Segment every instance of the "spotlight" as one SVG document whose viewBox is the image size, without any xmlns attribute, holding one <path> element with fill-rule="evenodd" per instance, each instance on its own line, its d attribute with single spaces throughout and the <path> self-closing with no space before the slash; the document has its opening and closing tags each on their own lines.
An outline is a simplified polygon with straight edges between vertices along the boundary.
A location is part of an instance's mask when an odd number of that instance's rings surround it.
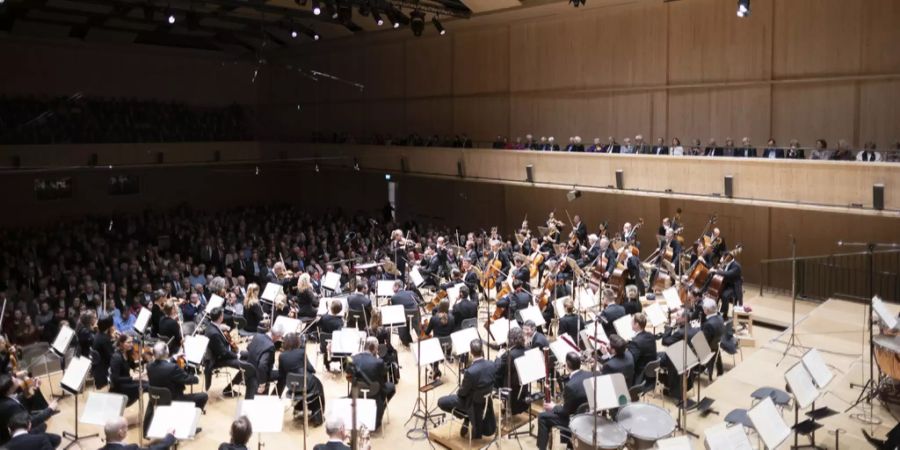
<svg viewBox="0 0 900 450">
<path fill-rule="evenodd" d="M 746 17 L 750 15 L 750 0 L 738 0 L 737 15 L 738 17 L 742 18 Z"/>
<path fill-rule="evenodd" d="M 420 11 L 413 11 L 410 15 L 410 25 L 413 32 L 414 36 L 419 37 L 421 36 L 424 30 L 424 20 L 425 14 Z"/>
<path fill-rule="evenodd" d="M 168 16 L 167 21 L 170 25 L 175 23 L 176 19 L 174 15 L 170 13 Z"/>
<path fill-rule="evenodd" d="M 432 17 L 432 22 L 434 26 L 439 33 L 441 35 L 445 35 L 446 31 L 440 22 L 437 18 L 437 16 Z"/>
<path fill-rule="evenodd" d="M 297 31 L 294 29 L 293 28 L 290 32 L 291 38 L 296 38 L 298 35 Z"/>
<path fill-rule="evenodd" d="M 316 0 L 312 0 L 312 8 L 313 14 L 317 16 L 321 14 L 321 8 L 319 2 Z"/>
<path fill-rule="evenodd" d="M 384 23 L 384 21 L 380 14 L 376 10 L 372 10 L 371 12 L 373 19 L 378 26 L 382 26 Z"/>
</svg>

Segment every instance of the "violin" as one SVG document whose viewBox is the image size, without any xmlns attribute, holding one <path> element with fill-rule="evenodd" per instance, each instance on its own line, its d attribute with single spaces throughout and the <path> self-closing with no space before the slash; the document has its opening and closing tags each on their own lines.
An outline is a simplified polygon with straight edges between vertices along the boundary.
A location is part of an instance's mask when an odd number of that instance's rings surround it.
<svg viewBox="0 0 900 450">
<path fill-rule="evenodd" d="M 221 330 L 226 340 L 229 345 L 231 350 L 236 353 L 239 351 L 238 345 L 234 341 L 231 335 L 230 331 L 231 331 L 228 327 L 223 325 L 224 326 L 220 326 L 220 330 Z"/>
<path fill-rule="evenodd" d="M 132 345 L 132 349 L 128 356 L 131 360 L 136 362 L 141 360 L 148 361 L 153 359 L 152 347 L 146 346 L 143 347 L 143 353 L 140 346 L 136 343 Z"/>
<path fill-rule="evenodd" d="M 32 377 L 25 377 L 22 381 L 21 389 L 22 389 L 24 398 L 31 398 L 36 392 L 39 386 L 38 380 Z M 11 368 L 14 373 L 19 371 L 19 366 L 17 354 L 17 349 L 13 346 L 9 346 L 8 350 L 9 362 Z"/>
</svg>

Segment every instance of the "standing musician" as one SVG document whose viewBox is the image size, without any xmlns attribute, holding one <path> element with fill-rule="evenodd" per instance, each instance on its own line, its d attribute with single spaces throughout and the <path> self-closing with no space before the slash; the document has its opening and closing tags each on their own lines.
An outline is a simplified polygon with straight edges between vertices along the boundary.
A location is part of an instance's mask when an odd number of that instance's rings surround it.
<svg viewBox="0 0 900 450">
<path fill-rule="evenodd" d="M 504 309 L 506 312 L 505 316 L 511 320 L 515 319 L 518 321 L 521 319 L 517 316 L 518 311 L 529 307 L 531 302 L 531 297 L 523 288 L 522 280 L 516 279 L 513 282 L 513 287 L 514 291 L 496 302 L 496 307 Z"/>
<path fill-rule="evenodd" d="M 375 432 L 381 428 L 382 420 L 386 404 L 389 402 L 396 392 L 395 384 L 387 381 L 385 365 L 383 360 L 377 356 L 378 348 L 378 340 L 374 337 L 368 337 L 365 342 L 364 351 L 355 355 L 351 358 L 352 364 L 348 369 L 357 381 L 361 379 L 371 384 L 376 382 L 380 387 L 374 397 L 376 401 L 376 419 Z M 358 374 L 352 374 L 354 370 Z"/>
<path fill-rule="evenodd" d="M 704 240 L 708 241 L 710 246 L 712 247 L 712 264 L 718 264 L 721 258 L 727 251 L 727 247 L 724 239 L 721 235 L 721 232 L 719 228 L 715 227 L 708 235 L 706 235 Z"/>
<path fill-rule="evenodd" d="M 637 230 L 634 228 L 630 222 L 626 222 L 623 224 L 622 239 L 627 243 L 633 243 L 636 239 Z"/>
<path fill-rule="evenodd" d="M 136 369 L 144 361 L 134 360 L 134 345 L 135 345 L 131 336 L 121 334 L 116 339 L 117 350 L 112 357 L 109 372 L 110 387 L 109 391 L 112 393 L 124 394 L 127 398 L 127 406 L 130 406 L 137 401 L 142 389 L 147 390 L 147 382 L 142 380 L 136 380 L 132 378 L 131 371 Z M 138 354 L 138 358 L 144 360 L 144 355 Z"/>
<path fill-rule="evenodd" d="M 429 286 L 438 286 L 440 278 L 441 270 L 442 266 L 440 257 L 432 246 L 429 246 L 425 248 L 424 258 L 419 262 L 419 271 L 424 279 L 424 285 Z"/>
<path fill-rule="evenodd" d="M 409 243 L 404 237 L 402 230 L 396 229 L 391 232 L 391 240 L 388 249 L 388 254 L 391 260 L 396 266 L 397 270 L 401 273 L 401 276 L 405 275 L 406 271 L 406 254 Z"/>
<path fill-rule="evenodd" d="M 169 360 L 168 348 L 164 342 L 157 342 L 153 347 L 153 353 L 154 361 L 149 364 L 147 368 L 149 386 L 167 388 L 170 392 L 174 401 L 180 401 L 193 402 L 197 408 L 204 409 L 208 399 L 208 395 L 202 392 L 185 394 L 186 386 L 195 384 L 199 381 L 197 376 L 190 375 L 177 364 Z M 145 418 L 145 427 L 149 427 L 150 420 Z"/>
<path fill-rule="evenodd" d="M 566 355 L 566 367 L 570 373 L 569 378 L 565 385 L 563 392 L 563 405 L 556 405 L 551 402 L 544 402 L 544 411 L 538 415 L 538 430 L 537 445 L 539 450 L 546 450 L 549 444 L 551 428 L 559 426 L 561 435 L 571 439 L 571 434 L 567 429 L 571 415 L 575 414 L 578 408 L 588 400 L 583 382 L 591 376 L 589 372 L 581 371 L 581 356 L 575 352 L 571 352 Z"/>
<path fill-rule="evenodd" d="M 723 318 L 727 320 L 728 316 L 729 306 L 732 303 L 737 306 L 743 304 L 743 288 L 742 267 L 733 254 L 729 252 L 722 257 L 723 269 L 710 269 L 711 276 L 717 273 L 723 276 L 720 312 Z"/>
<path fill-rule="evenodd" d="M 112 317 L 108 317 L 97 321 L 97 332 L 94 337 L 92 347 L 97 353 L 100 358 L 96 361 L 92 361 L 91 372 L 94 377 L 94 381 L 96 389 L 101 389 L 108 385 L 108 373 L 112 356 L 115 351 L 113 341 L 113 337 L 116 332 Z"/>
<path fill-rule="evenodd" d="M 505 280 L 510 267 L 510 263 L 508 255 L 502 249 L 502 244 L 500 240 L 490 240 L 490 252 L 487 258 L 488 265 L 493 264 L 494 261 L 499 261 L 500 264 L 499 273 L 496 280 L 496 286 L 501 285 Z"/>
<path fill-rule="evenodd" d="M 309 402 L 309 420 L 314 427 L 322 424 L 325 401 L 323 384 L 315 375 L 315 367 L 311 364 L 306 356 L 305 348 L 302 337 L 296 333 L 289 333 L 284 337 L 283 352 L 278 356 L 277 389 L 280 396 L 286 389 L 291 389 L 287 384 L 287 375 L 291 373 L 300 374 L 306 373 L 306 389 L 307 397 L 313 400 Z M 292 397 L 303 399 L 303 386 L 297 386 L 297 390 L 292 392 L 289 390 L 287 397 Z M 295 406 L 295 410 L 302 410 L 303 406 L 302 401 Z"/>
<path fill-rule="evenodd" d="M 613 272 L 617 264 L 617 254 L 614 248 L 610 244 L 609 238 L 604 236 L 605 237 L 600 238 L 599 246 L 602 256 L 606 258 L 606 265 L 602 267 L 604 274 L 604 278 L 607 279 Z M 598 265 L 602 263 L 602 258 L 598 261 Z"/>
<path fill-rule="evenodd" d="M 496 388 L 508 388 L 510 389 L 508 406 L 511 410 L 512 415 L 520 414 L 528 409 L 528 403 L 526 399 L 528 396 L 529 390 L 527 385 L 523 386 L 520 381 L 513 361 L 525 354 L 525 340 L 523 332 L 521 328 L 511 328 L 508 332 L 508 338 L 507 343 L 508 347 L 506 351 L 497 356 L 494 363 L 497 368 L 495 375 L 494 384 Z"/>
<path fill-rule="evenodd" d="M 579 341 L 578 335 L 585 325 L 583 319 L 577 313 L 574 305 L 574 301 L 571 297 L 564 300 L 565 315 L 559 318 L 558 324 L 557 335 L 560 336 L 566 333 L 575 342 Z"/>
<path fill-rule="evenodd" d="M 452 312 L 452 316 L 454 320 L 454 331 L 461 329 L 462 322 L 467 319 L 476 318 L 478 313 L 478 306 L 476 302 L 472 300 L 469 294 L 469 287 L 465 285 L 459 288 L 459 298 L 453 307 Z"/>
<path fill-rule="evenodd" d="M 588 235 L 586 226 L 582 221 L 580 216 L 576 214 L 573 219 L 573 228 L 572 232 L 577 239 L 578 244 L 584 244 L 587 240 Z"/>
<path fill-rule="evenodd" d="M 160 320 L 158 333 L 159 337 L 168 340 L 169 353 L 174 355 L 179 352 L 182 347 L 183 341 L 182 327 L 178 321 L 178 306 L 173 302 L 168 302 L 163 308 L 164 317 Z"/>
<path fill-rule="evenodd" d="M 402 305 L 405 311 L 412 311 L 417 309 L 419 304 L 415 292 L 403 289 L 403 282 L 399 280 L 396 280 L 393 285 L 394 294 L 390 300 L 390 305 Z M 409 346 L 412 340 L 409 324 L 407 322 L 406 326 L 399 328 L 398 332 L 401 343 L 405 346 Z M 413 322 L 413 327 L 417 326 L 414 320 Z"/>
<path fill-rule="evenodd" d="M 680 260 L 682 251 L 682 247 L 679 241 L 675 237 L 675 231 L 671 228 L 667 228 L 665 232 L 658 248 L 658 254 L 656 262 L 656 266 L 660 266 L 664 258 L 665 253 L 671 248 L 672 254 L 671 261 L 674 263 Z M 654 271 L 654 275 L 651 279 L 650 284 L 652 285 L 655 278 L 656 271 Z M 680 273 L 679 265 L 676 264 L 676 273 Z"/>
<path fill-rule="evenodd" d="M 45 433 L 47 428 L 46 421 L 53 415 L 60 411 L 56 400 L 51 401 L 46 409 L 31 412 L 24 406 L 17 393 L 22 387 L 22 381 L 11 374 L 1 374 L 0 379 L 0 392 L 2 396 L 0 400 L 0 445 L 6 444 L 11 438 L 12 431 L 10 426 L 15 416 L 21 413 L 28 415 L 31 422 L 30 434 L 38 434 Z M 60 444 L 61 437 L 54 434 L 48 434 L 54 448 Z"/>
<path fill-rule="evenodd" d="M 641 296 L 645 295 L 645 288 L 641 274 L 641 262 L 637 246 L 632 244 L 625 247 L 625 252 L 627 252 L 627 258 L 625 263 L 627 276 L 626 279 L 626 283 L 636 285 Z"/>
<path fill-rule="evenodd" d="M 247 389 L 245 393 L 245 399 L 253 399 L 256 393 L 258 385 L 255 370 L 251 364 L 239 360 L 236 351 L 236 346 L 231 343 L 230 338 L 225 336 L 226 328 L 223 324 L 223 313 L 221 308 L 214 308 L 209 314 L 210 325 L 206 329 L 205 334 L 209 341 L 208 351 L 209 359 L 205 365 L 204 375 L 205 379 L 205 388 L 207 392 L 211 386 L 213 369 L 223 367 L 231 367 L 240 370 L 223 392 L 224 396 L 234 396 L 232 385 L 245 379 Z M 244 376 L 240 377 L 243 372 Z"/>
<path fill-rule="evenodd" d="M 492 409 L 492 401 L 487 401 L 488 415 L 483 415 L 485 404 L 485 396 L 491 392 L 493 388 L 495 375 L 497 370 L 495 364 L 483 358 L 483 341 L 475 339 L 469 343 L 472 363 L 465 370 L 457 393 L 440 397 L 437 402 L 439 408 L 465 421 L 460 431 L 461 436 L 467 437 L 470 425 L 473 439 L 493 434 L 496 430 L 496 421 Z M 475 417 L 474 421 L 469 419 Z"/>
</svg>

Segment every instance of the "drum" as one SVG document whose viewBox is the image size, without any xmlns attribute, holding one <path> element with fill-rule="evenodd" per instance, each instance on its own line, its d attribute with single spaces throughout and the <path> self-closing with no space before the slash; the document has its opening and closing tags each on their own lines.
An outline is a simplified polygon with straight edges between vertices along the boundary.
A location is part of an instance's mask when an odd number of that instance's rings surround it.
<svg viewBox="0 0 900 450">
<path fill-rule="evenodd" d="M 900 336 L 882 336 L 873 337 L 875 359 L 882 373 L 894 380 L 900 381 Z"/>
<path fill-rule="evenodd" d="M 628 434 L 624 428 L 618 424 L 602 417 L 596 417 L 596 426 L 597 446 L 592 445 L 594 432 L 595 418 L 592 414 L 581 414 L 573 417 L 570 421 L 569 427 L 574 436 L 573 442 L 575 450 L 600 449 L 606 449 L 611 450 L 624 448 L 627 440 Z"/>
<path fill-rule="evenodd" d="M 657 406 L 645 403 L 631 403 L 621 408 L 617 415 L 616 420 L 628 433 L 634 442 L 630 448 L 639 449 L 651 449 L 656 441 L 670 436 L 675 432 L 676 422 L 666 410 Z"/>
</svg>

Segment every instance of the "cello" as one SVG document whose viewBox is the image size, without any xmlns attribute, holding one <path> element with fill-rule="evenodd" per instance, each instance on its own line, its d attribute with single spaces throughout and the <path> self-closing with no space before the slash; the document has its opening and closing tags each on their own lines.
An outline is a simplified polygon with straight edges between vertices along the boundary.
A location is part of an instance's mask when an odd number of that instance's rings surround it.
<svg viewBox="0 0 900 450">
<path fill-rule="evenodd" d="M 721 294 L 724 281 L 724 276 L 718 271 L 723 268 L 725 263 L 723 261 L 716 267 L 716 272 L 712 275 L 712 279 L 709 283 L 706 295 L 718 301 Z M 732 259 L 741 253 L 742 249 L 742 245 L 738 244 L 730 251 L 723 256 L 722 260 L 727 256 L 731 256 Z"/>
</svg>

